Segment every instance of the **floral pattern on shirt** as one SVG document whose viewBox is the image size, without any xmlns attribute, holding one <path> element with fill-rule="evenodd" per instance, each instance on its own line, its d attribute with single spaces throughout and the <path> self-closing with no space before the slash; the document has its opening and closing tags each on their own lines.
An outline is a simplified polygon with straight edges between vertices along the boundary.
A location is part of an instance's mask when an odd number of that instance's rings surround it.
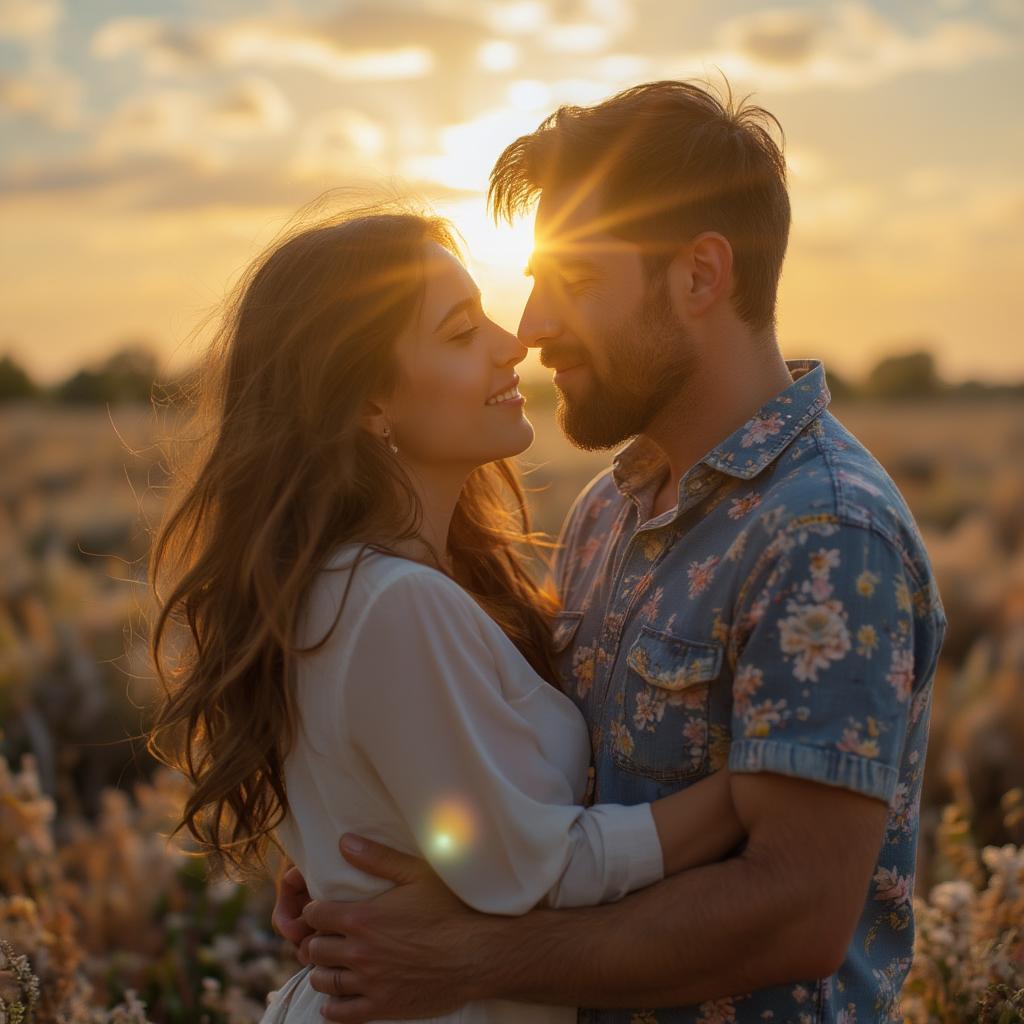
<svg viewBox="0 0 1024 1024">
<path fill-rule="evenodd" d="M 652 518 L 650 508 L 668 470 L 658 450 L 642 437 L 630 443 L 579 498 L 566 522 L 558 566 L 559 587 L 573 639 L 558 657 L 567 690 L 588 720 L 594 747 L 595 801 L 631 803 L 657 799 L 727 764 L 735 771 L 774 771 L 842 787 L 887 801 L 889 810 L 884 839 L 849 955 L 835 975 L 670 1009 L 580 1010 L 579 1020 L 596 1024 L 730 1024 L 896 1020 L 899 989 L 911 961 L 913 872 L 932 680 L 946 622 L 921 537 L 896 486 L 869 452 L 827 411 L 829 398 L 820 361 L 789 362 L 793 382 L 683 476 L 676 508 Z"/>
</svg>

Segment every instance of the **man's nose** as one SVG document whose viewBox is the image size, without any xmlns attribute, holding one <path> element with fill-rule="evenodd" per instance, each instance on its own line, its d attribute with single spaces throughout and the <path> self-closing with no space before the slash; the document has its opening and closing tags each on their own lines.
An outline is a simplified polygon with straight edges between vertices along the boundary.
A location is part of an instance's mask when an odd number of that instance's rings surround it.
<svg viewBox="0 0 1024 1024">
<path fill-rule="evenodd" d="M 529 348 L 540 347 L 546 342 L 558 336 L 561 332 L 561 326 L 558 320 L 536 300 L 531 296 L 523 312 L 518 329 L 518 337 L 520 342 Z"/>
</svg>

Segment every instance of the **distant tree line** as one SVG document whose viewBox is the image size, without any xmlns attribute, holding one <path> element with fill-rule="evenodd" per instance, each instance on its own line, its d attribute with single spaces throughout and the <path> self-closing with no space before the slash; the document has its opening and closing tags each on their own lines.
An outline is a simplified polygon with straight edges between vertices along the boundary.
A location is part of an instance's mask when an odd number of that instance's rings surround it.
<svg viewBox="0 0 1024 1024">
<path fill-rule="evenodd" d="M 99 405 L 150 402 L 156 385 L 161 391 L 169 383 L 161 376 L 158 358 L 146 344 L 133 342 L 122 347 L 104 359 L 83 367 L 53 386 L 45 387 L 37 383 L 22 365 L 9 354 L 0 356 L 0 402 L 33 399 L 72 405 Z"/>
<path fill-rule="evenodd" d="M 1011 397 L 1024 398 L 1024 381 L 995 384 L 974 380 L 951 383 L 944 380 L 937 371 L 933 354 L 926 349 L 881 358 L 862 380 L 854 381 L 826 367 L 827 381 L 832 397 L 839 400 L 856 399 L 923 399 L 988 397 Z"/>
<path fill-rule="evenodd" d="M 171 380 L 161 376 L 159 362 L 152 350 L 143 343 L 133 342 L 120 348 L 107 358 L 79 369 L 64 380 L 51 387 L 43 387 L 10 355 L 0 356 L 0 402 L 37 399 L 65 404 L 100 405 L 150 401 L 155 392 L 165 399 L 175 393 L 182 378 Z M 861 380 L 852 380 L 827 368 L 827 380 L 833 398 L 841 401 L 863 399 L 888 399 L 892 400 L 987 397 L 1024 397 L 1024 382 L 994 384 L 971 380 L 953 384 L 942 379 L 937 370 L 932 353 L 925 349 L 883 358 Z"/>
</svg>

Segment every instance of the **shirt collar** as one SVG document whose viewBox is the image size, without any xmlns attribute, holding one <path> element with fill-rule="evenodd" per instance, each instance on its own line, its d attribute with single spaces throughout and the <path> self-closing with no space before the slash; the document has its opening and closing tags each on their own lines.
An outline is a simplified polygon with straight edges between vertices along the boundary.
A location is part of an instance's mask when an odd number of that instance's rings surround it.
<svg viewBox="0 0 1024 1024">
<path fill-rule="evenodd" d="M 752 479 L 775 460 L 808 424 L 823 412 L 831 400 L 825 378 L 825 369 L 821 359 L 786 360 L 793 383 L 761 407 L 755 415 L 698 461 L 733 478 Z M 613 479 L 618 489 L 624 494 L 637 493 L 665 464 L 664 456 L 653 442 L 641 435 L 620 451 L 613 462 Z"/>
</svg>

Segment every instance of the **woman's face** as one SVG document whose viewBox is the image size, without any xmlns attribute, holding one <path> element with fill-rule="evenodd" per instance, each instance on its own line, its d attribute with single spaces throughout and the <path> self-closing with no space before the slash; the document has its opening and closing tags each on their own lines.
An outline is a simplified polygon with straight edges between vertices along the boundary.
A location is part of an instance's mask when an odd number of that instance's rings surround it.
<svg viewBox="0 0 1024 1024">
<path fill-rule="evenodd" d="M 520 453 L 533 442 L 533 427 L 523 414 L 524 400 L 518 391 L 515 367 L 528 352 L 515 336 L 493 323 L 482 310 L 478 288 L 462 264 L 438 243 L 426 243 L 424 297 L 418 316 L 398 340 L 395 350 L 400 374 L 396 391 L 385 404 L 393 438 L 403 460 L 416 465 L 469 471 L 485 463 Z"/>
</svg>

